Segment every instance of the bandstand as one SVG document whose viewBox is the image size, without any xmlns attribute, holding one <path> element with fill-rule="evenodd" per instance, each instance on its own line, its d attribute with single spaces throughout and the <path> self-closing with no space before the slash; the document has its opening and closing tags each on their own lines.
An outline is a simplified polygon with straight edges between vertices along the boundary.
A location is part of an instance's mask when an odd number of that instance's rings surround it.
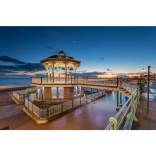
<svg viewBox="0 0 156 156">
<path fill-rule="evenodd" d="M 42 96 L 43 101 L 50 102 L 63 102 L 68 101 L 76 97 L 85 95 L 84 94 L 84 88 L 74 85 L 75 84 L 70 85 L 68 84 L 71 84 L 71 78 L 73 82 L 76 81 L 76 70 L 80 65 L 81 61 L 75 60 L 73 57 L 67 56 L 65 52 L 64 52 L 62 48 L 61 51 L 57 54 L 59 55 L 54 55 L 40 61 L 43 66 L 45 67 L 46 71 L 46 78 L 41 78 L 41 82 L 40 84 L 38 83 L 35 84 L 37 93 L 38 96 Z M 63 77 L 62 78 L 60 72 L 62 68 L 64 71 L 65 69 L 65 76 Z M 74 72 L 74 74 L 73 79 L 69 74 L 72 69 Z M 54 72 L 55 70 L 56 68 L 58 71 L 58 77 L 56 77 Z M 37 79 L 36 77 L 36 81 L 38 81 Z"/>
<path fill-rule="evenodd" d="M 67 56 L 63 50 L 62 48 L 61 50 L 58 54 L 60 55 L 54 55 L 45 59 L 40 61 L 43 66 L 45 67 L 47 74 L 47 79 L 49 78 L 54 80 L 54 71 L 57 67 L 58 71 L 58 80 L 60 80 L 60 72 L 61 68 L 65 69 L 65 80 L 69 80 L 69 70 L 72 69 L 74 70 L 74 80 L 75 78 L 75 73 L 78 66 L 79 68 L 81 61 L 78 61 L 73 58 L 74 57 Z"/>
</svg>

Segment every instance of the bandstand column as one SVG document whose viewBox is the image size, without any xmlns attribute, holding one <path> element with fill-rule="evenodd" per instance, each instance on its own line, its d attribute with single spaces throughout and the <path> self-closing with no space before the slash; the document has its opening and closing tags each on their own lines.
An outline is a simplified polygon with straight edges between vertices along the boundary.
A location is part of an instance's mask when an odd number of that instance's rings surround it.
<svg viewBox="0 0 156 156">
<path fill-rule="evenodd" d="M 46 66 L 46 70 L 47 82 L 48 80 L 48 66 Z"/>
<path fill-rule="evenodd" d="M 65 82 L 67 82 L 67 68 L 65 68 Z"/>
<path fill-rule="evenodd" d="M 59 82 L 60 80 L 60 67 L 58 67 L 58 72 Z"/>
<path fill-rule="evenodd" d="M 65 84 L 67 81 L 67 63 L 65 63 Z"/>
<path fill-rule="evenodd" d="M 54 81 L 54 68 L 52 68 L 53 72 L 53 83 Z"/>
<path fill-rule="evenodd" d="M 67 70 L 67 78 L 69 82 L 69 67 Z"/>
<path fill-rule="evenodd" d="M 76 72 L 76 68 L 74 68 L 74 80 L 75 82 Z"/>
<path fill-rule="evenodd" d="M 50 82 L 51 80 L 51 79 L 52 67 L 50 65 L 49 69 L 50 67 Z"/>
<path fill-rule="evenodd" d="M 54 72 L 55 68 L 54 65 L 54 61 L 53 64 L 52 68 L 53 72 L 53 84 L 54 82 Z"/>
</svg>

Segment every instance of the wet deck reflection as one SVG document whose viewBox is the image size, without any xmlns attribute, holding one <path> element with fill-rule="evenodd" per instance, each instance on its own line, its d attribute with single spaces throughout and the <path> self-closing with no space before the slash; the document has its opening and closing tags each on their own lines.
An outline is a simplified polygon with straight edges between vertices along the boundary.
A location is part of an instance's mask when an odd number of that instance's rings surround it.
<svg viewBox="0 0 156 156">
<path fill-rule="evenodd" d="M 49 122 L 43 125 L 39 125 L 34 121 L 16 129 L 29 129 L 31 130 L 36 129 L 34 130 L 40 129 L 49 130 L 47 129 L 58 130 L 104 130 L 107 125 L 109 122 L 109 118 L 113 116 L 117 113 L 116 109 L 117 101 L 117 92 L 113 91 L 113 92 L 107 94 L 107 96 L 92 102 L 78 109 L 63 116 L 59 118 Z M 122 99 L 123 104 L 125 101 L 125 97 L 123 94 Z"/>
</svg>

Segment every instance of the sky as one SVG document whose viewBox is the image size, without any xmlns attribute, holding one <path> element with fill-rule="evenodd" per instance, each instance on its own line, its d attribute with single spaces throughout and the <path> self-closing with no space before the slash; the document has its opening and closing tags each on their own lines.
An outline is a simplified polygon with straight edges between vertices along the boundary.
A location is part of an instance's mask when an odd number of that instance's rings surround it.
<svg viewBox="0 0 156 156">
<path fill-rule="evenodd" d="M 155 60 L 156 56 L 156 27 L 110 27 L 102 26 L 98 27 L 94 26 L 79 27 L 65 27 L 61 26 L 59 27 L 55 26 L 49 27 L 23 27 L 16 27 L 18 26 L 10 27 L 0 26 L 0 78 L 17 78 L 40 77 L 46 75 L 46 71 L 44 67 L 40 65 L 40 61 L 50 56 L 54 55 L 62 49 L 68 56 L 72 56 L 77 60 L 81 61 L 81 65 L 77 69 L 76 76 L 81 77 L 129 77 L 139 75 L 144 72 L 140 71 L 144 68 L 146 74 L 149 64 L 151 67 L 151 72 L 155 74 L 156 62 Z M 61 71 L 62 77 L 64 74 L 64 70 Z M 73 75 L 73 71 L 71 69 L 70 75 Z M 56 76 L 57 74 L 57 70 L 55 70 Z"/>
</svg>

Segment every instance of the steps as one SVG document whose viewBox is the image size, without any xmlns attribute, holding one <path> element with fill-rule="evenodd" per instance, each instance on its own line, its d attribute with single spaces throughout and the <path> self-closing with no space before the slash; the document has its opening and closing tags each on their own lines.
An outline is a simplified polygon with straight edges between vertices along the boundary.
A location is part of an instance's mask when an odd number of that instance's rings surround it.
<svg viewBox="0 0 156 156">
<path fill-rule="evenodd" d="M 118 88 L 117 91 L 118 91 L 124 95 L 129 98 L 131 95 L 131 93 L 126 90 L 122 88 Z"/>
</svg>

